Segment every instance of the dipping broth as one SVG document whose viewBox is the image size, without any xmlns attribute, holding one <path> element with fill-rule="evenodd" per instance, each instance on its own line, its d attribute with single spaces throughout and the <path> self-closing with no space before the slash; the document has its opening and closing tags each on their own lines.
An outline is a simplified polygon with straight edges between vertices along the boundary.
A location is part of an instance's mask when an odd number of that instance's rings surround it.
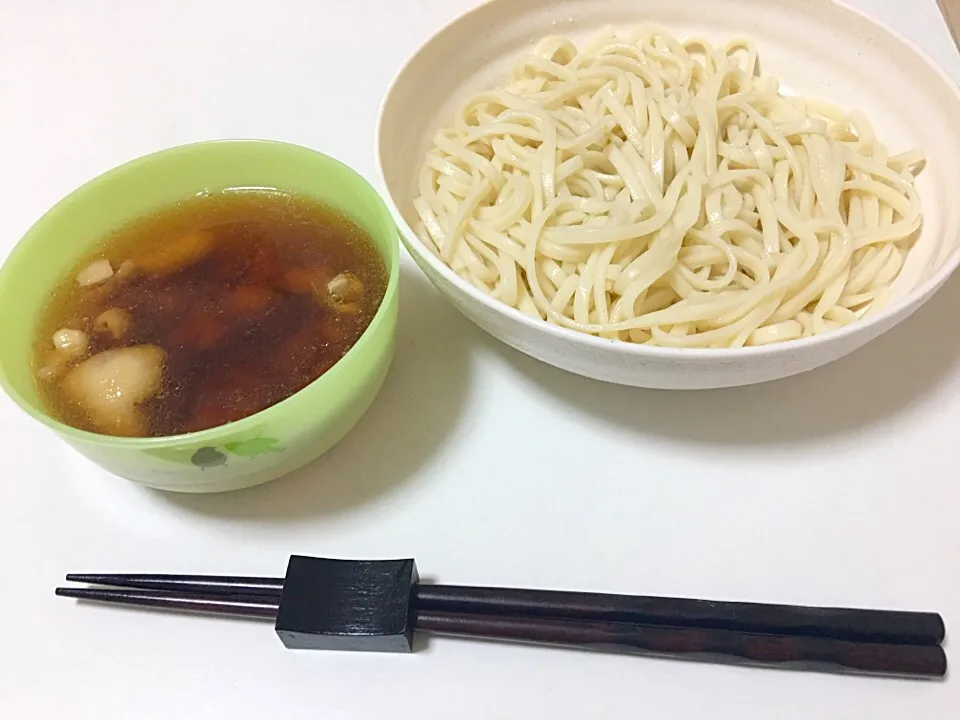
<svg viewBox="0 0 960 720">
<path fill-rule="evenodd" d="M 346 217 L 311 198 L 268 190 L 239 190 L 198 196 L 131 223 L 113 234 L 54 290 L 40 320 L 33 360 L 40 394 L 50 414 L 66 424 L 96 433 L 132 437 L 166 436 L 204 430 L 246 417 L 288 398 L 331 368 L 357 341 L 371 321 L 384 296 L 387 283 L 386 265 L 369 236 Z"/>
</svg>

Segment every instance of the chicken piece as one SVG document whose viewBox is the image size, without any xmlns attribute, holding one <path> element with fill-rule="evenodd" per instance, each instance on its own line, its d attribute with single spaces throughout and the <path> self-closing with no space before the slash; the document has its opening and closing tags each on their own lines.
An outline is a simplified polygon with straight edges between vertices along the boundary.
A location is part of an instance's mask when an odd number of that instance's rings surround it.
<svg viewBox="0 0 960 720">
<path fill-rule="evenodd" d="M 131 313 L 127 310 L 119 308 L 111 308 L 98 315 L 94 322 L 94 329 L 98 332 L 110 334 L 116 340 L 123 338 L 129 329 L 132 318 Z"/>
<path fill-rule="evenodd" d="M 363 283 L 357 276 L 351 273 L 340 273 L 328 283 L 327 288 L 333 301 L 339 303 L 347 303 L 356 302 L 361 299 L 363 292 Z"/>
<path fill-rule="evenodd" d="M 364 286 L 362 281 L 353 273 L 345 272 L 337 275 L 328 283 L 326 288 L 329 301 L 333 308 L 342 313 L 355 314 L 359 309 L 359 304 L 363 294 Z"/>
<path fill-rule="evenodd" d="M 90 340 L 85 332 L 68 328 L 63 328 L 52 335 L 53 352 L 49 356 L 45 365 L 37 370 L 37 376 L 42 380 L 52 380 L 57 378 L 67 369 L 70 364 L 79 360 L 89 352 L 90 346 Z"/>
<path fill-rule="evenodd" d="M 137 267 L 147 272 L 163 276 L 170 274 L 199 262 L 213 250 L 215 242 L 215 237 L 212 232 L 198 231 L 183 236 L 143 255 L 133 262 Z"/>
<path fill-rule="evenodd" d="M 354 274 L 348 272 L 340 273 L 331 279 L 329 274 L 323 267 L 311 268 L 298 267 L 286 272 L 284 278 L 284 289 L 296 294 L 312 294 L 319 303 L 330 307 L 341 313 L 354 314 L 359 311 L 364 288 L 363 282 Z"/>
<path fill-rule="evenodd" d="M 84 287 L 99 284 L 109 279 L 113 276 L 114 272 L 109 260 L 101 259 L 92 263 L 77 274 L 77 281 L 79 285 Z"/>
<path fill-rule="evenodd" d="M 346 276 L 350 274 L 341 274 L 332 279 L 329 271 L 323 267 L 298 267 L 285 272 L 282 284 L 283 289 L 291 293 L 301 295 L 312 295 L 319 304 L 331 307 L 335 307 L 338 301 L 331 289 L 350 293 L 349 282 Z"/>
<path fill-rule="evenodd" d="M 109 277 L 96 284 L 87 286 L 82 294 L 77 298 L 77 308 L 85 319 L 92 317 L 103 305 L 116 304 L 115 296 L 125 288 L 130 286 L 137 279 L 139 271 L 131 261 L 125 259 Z"/>
<path fill-rule="evenodd" d="M 89 339 L 86 333 L 65 327 L 53 334 L 52 342 L 57 351 L 61 352 L 68 359 L 83 355 L 89 350 Z"/>
<path fill-rule="evenodd" d="M 118 268 L 115 274 L 118 279 L 126 279 L 134 277 L 138 271 L 136 264 L 131 260 L 128 259 L 123 261 Z"/>
<path fill-rule="evenodd" d="M 69 358 L 62 352 L 58 350 L 52 353 L 49 357 L 46 364 L 41 367 L 37 370 L 37 377 L 42 380 L 48 381 L 56 379 L 65 371 L 69 364 Z"/>
<path fill-rule="evenodd" d="M 92 424 L 101 432 L 115 436 L 140 437 L 147 435 L 148 421 L 138 405 L 161 391 L 165 354 L 161 348 L 151 345 L 140 345 L 101 352 L 89 358 L 68 372 L 63 378 L 62 388 L 69 399 L 85 411 Z"/>
</svg>

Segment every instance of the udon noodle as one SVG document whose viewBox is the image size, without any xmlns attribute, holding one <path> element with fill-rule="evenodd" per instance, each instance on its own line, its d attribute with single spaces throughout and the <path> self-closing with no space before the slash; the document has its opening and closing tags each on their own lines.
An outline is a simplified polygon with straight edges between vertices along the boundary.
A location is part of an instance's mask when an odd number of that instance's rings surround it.
<svg viewBox="0 0 960 720">
<path fill-rule="evenodd" d="M 891 156 L 861 112 L 847 112 L 817 100 L 784 94 L 775 78 L 761 74 L 755 46 L 740 38 L 718 48 L 698 37 L 681 42 L 659 28 L 642 28 L 625 37 L 608 31 L 579 48 L 567 37 L 548 37 L 514 65 L 504 87 L 472 95 L 455 116 L 452 126 L 437 132 L 419 176 L 417 235 L 460 277 L 483 292 L 535 318 L 596 336 L 658 346 L 720 348 L 765 344 L 815 335 L 850 323 L 884 306 L 921 223 L 921 205 L 913 180 L 924 160 L 918 150 Z"/>
</svg>

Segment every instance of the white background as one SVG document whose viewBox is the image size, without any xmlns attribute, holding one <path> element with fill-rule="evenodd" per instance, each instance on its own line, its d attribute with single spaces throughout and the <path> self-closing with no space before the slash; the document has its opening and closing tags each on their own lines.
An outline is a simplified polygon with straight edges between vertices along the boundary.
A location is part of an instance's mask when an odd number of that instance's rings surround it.
<svg viewBox="0 0 960 720">
<path fill-rule="evenodd" d="M 494 343 L 445 304 L 408 261 L 402 274 L 400 336 L 394 367 L 376 404 L 352 434 L 322 460 L 282 481 L 241 493 L 206 497 L 171 496 L 144 490 L 100 472 L 0 397 L 0 717 L 20 718 L 398 718 L 956 718 L 960 712 L 960 681 L 912 682 L 747 669 L 439 639 L 410 657 L 284 651 L 269 625 L 77 605 L 52 595 L 67 571 L 208 572 L 281 575 L 289 553 L 352 557 L 415 556 L 425 576 L 447 582 L 569 588 L 761 601 L 939 610 L 951 629 L 960 628 L 960 496 L 956 468 L 960 403 L 960 280 L 951 282 L 916 316 L 858 354 L 805 376 L 754 388 L 680 394 L 604 386 L 551 369 Z M 375 116 L 382 94 L 401 63 L 433 30 L 468 6 L 472 0 L 199 0 L 181 1 L 5 0 L 0 3 L 0 247 L 4 256 L 33 221 L 73 187 L 123 161 L 166 146 L 216 137 L 267 137 L 305 144 L 333 154 L 372 179 Z M 960 63 L 933 0 L 855 0 L 863 8 L 919 43 L 956 78 Z"/>
</svg>

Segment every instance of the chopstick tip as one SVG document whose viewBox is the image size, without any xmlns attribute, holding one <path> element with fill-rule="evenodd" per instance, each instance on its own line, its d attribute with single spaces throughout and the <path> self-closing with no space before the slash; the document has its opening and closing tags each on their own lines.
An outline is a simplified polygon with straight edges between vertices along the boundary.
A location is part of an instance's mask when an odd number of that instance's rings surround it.
<svg viewBox="0 0 960 720">
<path fill-rule="evenodd" d="M 104 576 L 91 574 L 69 573 L 65 577 L 66 582 L 72 582 L 92 584 L 96 584 L 99 578 Z"/>
</svg>

